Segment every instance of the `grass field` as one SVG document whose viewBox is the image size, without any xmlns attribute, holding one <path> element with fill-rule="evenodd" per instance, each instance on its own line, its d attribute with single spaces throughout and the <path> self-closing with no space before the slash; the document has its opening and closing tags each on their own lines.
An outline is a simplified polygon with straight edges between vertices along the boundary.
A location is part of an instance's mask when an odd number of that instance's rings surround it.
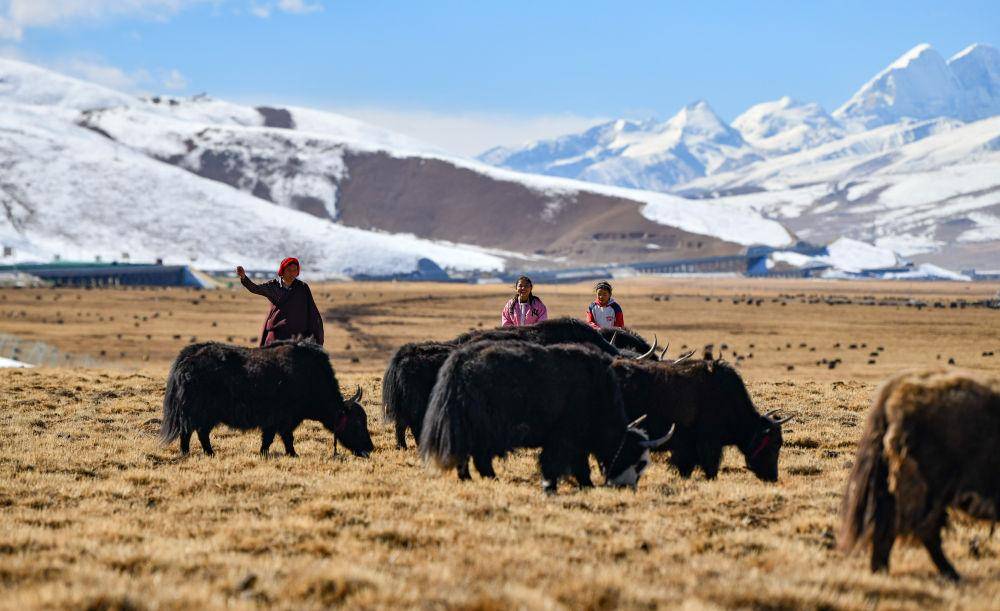
<svg viewBox="0 0 1000 611">
<path fill-rule="evenodd" d="M 267 459 L 258 455 L 259 434 L 215 430 L 215 458 L 158 445 L 157 436 L 165 374 L 178 350 L 192 341 L 218 340 L 251 345 L 266 310 L 264 300 L 239 290 L 0 290 L 0 332 L 49 344 L 66 355 L 95 358 L 95 369 L 45 368 L 0 371 L 0 607 L 93 609 L 319 607 L 588 608 L 996 608 L 1000 607 L 1000 540 L 989 537 L 989 525 L 958 519 L 946 536 L 946 550 L 965 580 L 958 586 L 941 581 L 922 548 L 896 547 L 891 575 L 870 575 L 865 556 L 845 557 L 834 549 L 837 506 L 871 394 L 880 379 L 903 368 L 937 366 L 1000 372 L 1000 311 L 959 305 L 995 295 L 996 285 L 644 279 L 615 283 L 629 326 L 670 341 L 671 354 L 712 343 L 739 366 L 760 409 L 783 408 L 797 416 L 787 427 L 779 483 L 770 486 L 754 479 L 731 449 L 718 480 L 680 479 L 658 455 L 635 492 L 605 489 L 581 492 L 564 483 L 555 498 L 542 495 L 533 450 L 497 463 L 499 482 L 466 482 L 426 468 L 413 450 L 395 450 L 393 435 L 380 421 L 379 378 L 393 349 L 404 342 L 452 336 L 467 329 L 496 325 L 507 288 L 461 285 L 335 284 L 312 287 L 327 324 L 327 346 L 345 393 L 361 384 L 377 451 L 368 460 L 333 454 L 330 435 L 316 423 L 305 423 L 297 432 L 298 459 L 286 457 L 277 443 Z M 590 296 L 586 286 L 537 287 L 552 315 L 582 315 Z"/>
</svg>

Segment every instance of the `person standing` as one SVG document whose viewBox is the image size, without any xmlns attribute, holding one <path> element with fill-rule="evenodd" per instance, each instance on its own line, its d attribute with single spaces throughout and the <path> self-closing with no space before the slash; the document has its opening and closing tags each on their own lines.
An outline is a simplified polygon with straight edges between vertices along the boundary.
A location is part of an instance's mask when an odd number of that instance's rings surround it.
<svg viewBox="0 0 1000 611">
<path fill-rule="evenodd" d="M 600 281 L 593 287 L 596 295 L 594 302 L 589 305 L 587 311 L 587 322 L 596 329 L 605 328 L 625 328 L 622 308 L 612 297 L 612 287 L 608 281 Z"/>
<path fill-rule="evenodd" d="M 533 294 L 533 283 L 527 276 L 520 276 L 515 285 L 515 295 L 505 305 L 501 314 L 501 327 L 514 326 L 523 326 L 532 325 L 547 319 L 547 310 L 542 300 Z"/>
<path fill-rule="evenodd" d="M 252 293 L 266 297 L 272 303 L 261 332 L 260 346 L 264 347 L 278 340 L 292 339 L 296 337 L 311 337 L 319 346 L 324 344 L 324 332 L 322 318 L 307 284 L 297 279 L 300 272 L 299 260 L 291 256 L 282 261 L 278 269 L 278 277 L 258 285 L 248 278 L 242 265 L 235 269 L 243 286 Z"/>
</svg>

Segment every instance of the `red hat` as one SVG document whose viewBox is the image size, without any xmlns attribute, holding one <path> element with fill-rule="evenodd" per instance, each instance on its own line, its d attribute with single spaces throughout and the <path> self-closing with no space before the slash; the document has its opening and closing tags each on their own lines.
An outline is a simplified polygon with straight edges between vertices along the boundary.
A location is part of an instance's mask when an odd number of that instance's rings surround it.
<svg viewBox="0 0 1000 611">
<path fill-rule="evenodd" d="M 288 265 L 294 264 L 297 266 L 301 267 L 297 258 L 293 257 L 288 257 L 281 261 L 278 270 L 278 275 L 280 276 Z"/>
</svg>

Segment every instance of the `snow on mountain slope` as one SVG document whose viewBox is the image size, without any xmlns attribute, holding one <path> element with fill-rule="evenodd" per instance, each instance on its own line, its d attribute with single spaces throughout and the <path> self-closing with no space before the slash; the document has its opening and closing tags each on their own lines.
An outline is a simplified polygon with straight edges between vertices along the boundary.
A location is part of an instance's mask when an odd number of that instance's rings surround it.
<svg viewBox="0 0 1000 611">
<path fill-rule="evenodd" d="M 739 131 L 748 143 L 770 156 L 782 155 L 817 146 L 843 137 L 845 133 L 843 127 L 818 104 L 797 102 L 786 96 L 774 101 L 762 103 L 751 107 L 732 122 L 732 127 Z"/>
<path fill-rule="evenodd" d="M 887 166 L 906 158 L 906 154 L 902 149 L 912 143 L 962 128 L 963 123 L 952 119 L 933 119 L 924 121 L 904 121 L 855 134 L 800 152 L 772 158 L 736 172 L 723 173 L 691 181 L 683 186 L 680 192 L 688 194 L 753 189 L 781 190 L 800 185 L 865 178 Z"/>
<path fill-rule="evenodd" d="M 723 197 L 712 201 L 734 206 L 748 206 L 768 217 L 780 220 L 801 238 L 816 243 L 823 243 L 844 236 L 877 244 L 908 256 L 920 255 L 951 267 L 995 266 L 1000 264 L 1000 152 L 983 152 L 976 162 L 950 165 L 934 170 L 909 173 L 880 172 L 864 179 L 836 181 L 777 191 L 766 191 Z M 911 146 L 931 149 L 931 143 L 918 142 Z"/>
<path fill-rule="evenodd" d="M 700 101 L 685 107 L 664 123 L 619 120 L 594 127 L 581 134 L 533 144 L 521 149 L 491 149 L 478 158 L 484 162 L 524 172 L 538 172 L 604 184 L 652 190 L 665 190 L 700 176 L 745 166 L 762 158 L 737 132 L 720 119 L 706 102 Z"/>
<path fill-rule="evenodd" d="M 834 117 L 857 130 L 866 129 L 900 121 L 905 118 L 922 119 L 949 117 L 967 121 L 974 121 L 992 116 L 1000 112 L 1000 52 L 988 45 L 974 45 L 955 55 L 947 62 L 930 45 L 921 44 L 907 52 L 879 73 L 833 113 Z"/>
<path fill-rule="evenodd" d="M 114 90 L 66 76 L 30 64 L 7 58 L 0 58 L 0 100 L 10 103 L 51 106 L 80 110 L 133 105 L 139 102 L 138 98 L 121 93 Z"/>
<path fill-rule="evenodd" d="M 880 72 L 868 82 L 843 105 L 834 112 L 834 116 L 848 124 L 867 129 L 895 122 L 903 118 L 922 119 L 945 116 L 956 117 L 961 116 L 961 85 L 944 60 L 930 45 L 922 44 L 911 49 Z"/>
<path fill-rule="evenodd" d="M 949 66 L 960 82 L 965 94 L 965 111 L 968 119 L 976 119 L 1000 114 L 1000 50 L 988 45 L 974 44 L 956 54 L 947 61 Z"/>
<path fill-rule="evenodd" d="M 120 259 L 124 252 L 133 260 L 163 259 L 168 262 L 195 263 L 202 268 L 227 268 L 237 264 L 267 269 L 289 253 L 298 253 L 313 276 L 332 277 L 355 273 L 384 274 L 413 272 L 420 257 L 428 257 L 443 267 L 493 269 L 502 267 L 503 259 L 476 248 L 436 243 L 405 235 L 390 235 L 340 226 L 297 211 L 280 208 L 231 188 L 149 158 L 76 125 L 46 108 L 12 106 L 0 104 L 0 157 L 4 165 L 0 194 L 4 214 L 0 219 L 0 243 L 14 247 L 18 260 L 49 260 L 57 254 L 65 259 Z"/>
</svg>

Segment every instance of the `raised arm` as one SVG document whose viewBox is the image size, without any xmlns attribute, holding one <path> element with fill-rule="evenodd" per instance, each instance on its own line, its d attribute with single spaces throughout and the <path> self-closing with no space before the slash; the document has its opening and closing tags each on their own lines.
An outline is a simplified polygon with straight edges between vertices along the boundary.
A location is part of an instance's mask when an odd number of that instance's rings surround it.
<svg viewBox="0 0 1000 611">
<path fill-rule="evenodd" d="M 240 279 L 241 283 L 249 292 L 266 297 L 268 300 L 277 305 L 283 296 L 278 288 L 268 283 L 258 285 L 251 280 L 246 274 L 243 266 L 237 266 L 236 272 Z"/>
</svg>

